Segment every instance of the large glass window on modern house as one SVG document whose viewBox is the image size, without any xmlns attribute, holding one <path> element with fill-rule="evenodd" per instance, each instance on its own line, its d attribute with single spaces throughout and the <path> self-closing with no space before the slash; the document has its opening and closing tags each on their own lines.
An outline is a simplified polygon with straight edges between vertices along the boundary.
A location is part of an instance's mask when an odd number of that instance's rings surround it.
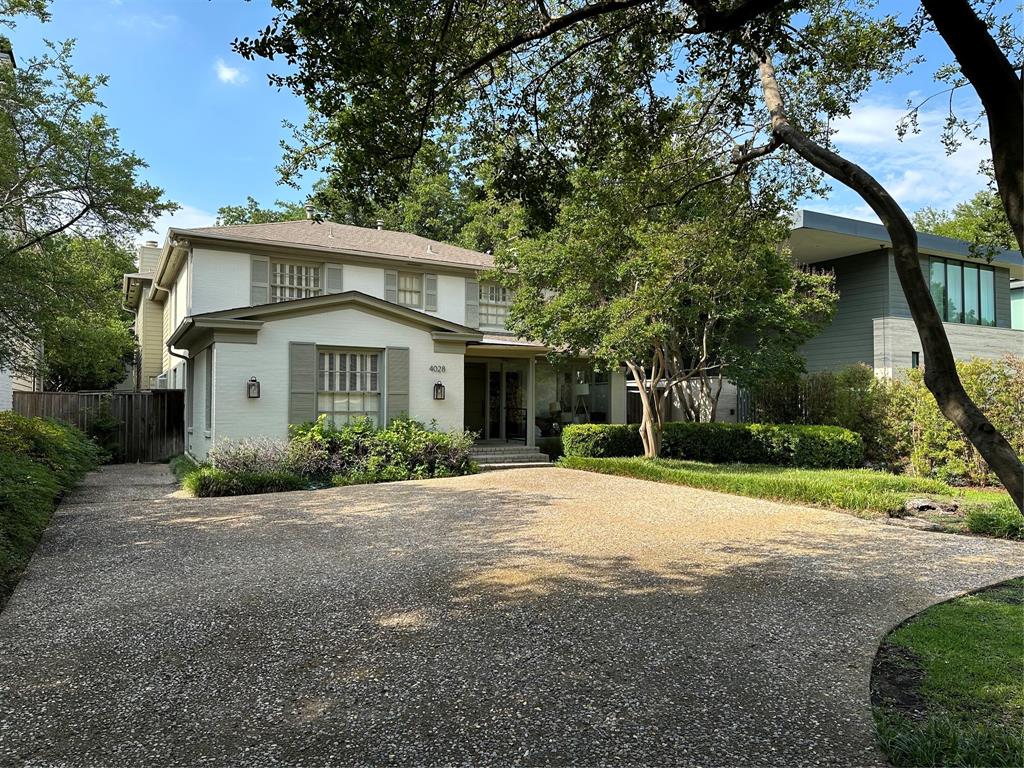
<svg viewBox="0 0 1024 768">
<path fill-rule="evenodd" d="M 272 261 L 270 272 L 270 302 L 277 302 L 318 296 L 322 294 L 321 281 L 321 270 L 319 265 L 285 261 Z"/>
<path fill-rule="evenodd" d="M 405 306 L 418 308 L 422 306 L 423 288 L 423 275 L 415 273 L 398 273 L 398 303 Z"/>
<path fill-rule="evenodd" d="M 504 328 L 506 322 L 511 301 L 511 292 L 505 287 L 491 282 L 482 282 L 479 286 L 479 318 L 481 326 L 497 327 Z"/>
<path fill-rule="evenodd" d="M 345 350 L 325 350 L 318 353 L 318 415 L 325 415 L 337 426 L 347 424 L 360 417 L 365 417 L 375 424 L 380 422 L 381 394 L 380 355 L 376 352 Z"/>
<path fill-rule="evenodd" d="M 981 265 L 955 260 L 931 258 L 929 268 L 929 281 L 932 298 L 942 319 L 947 322 L 991 326 L 995 326 L 995 271 L 991 266 Z"/>
</svg>

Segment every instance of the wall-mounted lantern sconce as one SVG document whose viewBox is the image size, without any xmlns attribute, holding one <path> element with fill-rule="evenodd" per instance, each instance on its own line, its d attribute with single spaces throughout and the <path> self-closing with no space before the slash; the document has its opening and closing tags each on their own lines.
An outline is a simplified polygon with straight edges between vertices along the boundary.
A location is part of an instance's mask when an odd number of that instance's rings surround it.
<svg viewBox="0 0 1024 768">
<path fill-rule="evenodd" d="M 251 399 L 260 398 L 260 383 L 255 377 L 251 377 L 247 383 L 247 397 Z"/>
<path fill-rule="evenodd" d="M 437 381 L 433 387 L 433 400 L 445 400 L 445 386 L 441 381 Z"/>
</svg>

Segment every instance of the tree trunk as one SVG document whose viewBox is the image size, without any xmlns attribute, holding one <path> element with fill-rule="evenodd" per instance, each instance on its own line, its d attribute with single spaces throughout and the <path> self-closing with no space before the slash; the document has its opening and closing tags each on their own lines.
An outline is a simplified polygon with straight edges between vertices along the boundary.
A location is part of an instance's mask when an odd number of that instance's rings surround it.
<svg viewBox="0 0 1024 768">
<path fill-rule="evenodd" d="M 1024 251 L 1024 89 L 1021 78 L 989 32 L 984 21 L 979 18 L 967 0 L 922 0 L 922 5 L 956 58 L 962 73 L 970 81 L 982 103 L 987 118 L 994 173 L 999 194 L 1019 247 Z"/>
<path fill-rule="evenodd" d="M 628 360 L 626 364 L 637 384 L 642 406 L 642 418 L 639 432 L 643 446 L 645 458 L 657 458 L 660 453 L 661 441 L 661 421 L 657 391 L 657 380 L 653 375 L 648 378 L 645 369 Z"/>
<path fill-rule="evenodd" d="M 889 233 L 894 254 L 895 267 L 922 343 L 925 365 L 924 381 L 944 415 L 958 426 L 1006 487 L 1017 506 L 1024 511 L 1024 466 L 1008 442 L 994 427 L 966 393 L 959 378 L 949 343 L 920 266 L 916 232 L 906 215 L 885 189 L 863 169 L 814 142 L 789 123 L 771 60 L 767 55 L 755 55 L 766 105 L 770 114 L 773 135 L 814 166 L 859 194 L 879 217 Z"/>
</svg>

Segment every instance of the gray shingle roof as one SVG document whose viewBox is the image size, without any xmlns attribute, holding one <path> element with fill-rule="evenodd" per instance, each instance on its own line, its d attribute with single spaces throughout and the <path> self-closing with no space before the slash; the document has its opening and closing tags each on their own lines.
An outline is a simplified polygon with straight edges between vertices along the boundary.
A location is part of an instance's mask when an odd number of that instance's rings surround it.
<svg viewBox="0 0 1024 768">
<path fill-rule="evenodd" d="M 455 246 L 408 233 L 353 226 L 326 221 L 300 220 L 285 222 L 176 229 L 177 233 L 187 238 L 188 234 L 271 244 L 313 247 L 403 257 L 418 261 L 430 261 L 486 268 L 493 267 L 493 259 L 491 255 Z"/>
</svg>

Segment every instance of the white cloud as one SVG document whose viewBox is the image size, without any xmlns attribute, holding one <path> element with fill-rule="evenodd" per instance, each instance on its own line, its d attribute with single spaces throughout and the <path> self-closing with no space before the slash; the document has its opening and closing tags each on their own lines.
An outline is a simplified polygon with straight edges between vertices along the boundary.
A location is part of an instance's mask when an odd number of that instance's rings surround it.
<svg viewBox="0 0 1024 768">
<path fill-rule="evenodd" d="M 950 208 L 985 187 L 986 179 L 979 169 L 982 162 L 990 157 L 990 148 L 980 140 L 965 141 L 957 151 L 948 155 L 941 141 L 942 130 L 948 113 L 943 108 L 923 109 L 919 114 L 920 133 L 906 135 L 901 142 L 897 135 L 895 126 L 908 110 L 893 103 L 874 101 L 856 106 L 849 117 L 832 124 L 836 131 L 833 140 L 843 156 L 858 164 L 880 181 L 908 214 L 925 207 Z M 855 194 L 836 182 L 831 182 L 833 192 L 826 201 L 808 201 L 806 207 L 872 221 L 878 220 Z M 975 107 L 964 104 L 964 114 L 970 114 Z"/>
<path fill-rule="evenodd" d="M 214 67 L 220 82 L 232 85 L 239 85 L 247 81 L 247 76 L 237 67 L 232 67 L 226 64 L 222 58 L 218 58 L 215 63 Z"/>
<path fill-rule="evenodd" d="M 139 241 L 155 240 L 161 244 L 166 236 L 168 228 L 172 227 L 181 228 L 189 228 L 211 226 L 216 223 L 216 214 L 183 203 L 177 212 L 161 215 L 156 221 L 152 230 L 141 234 Z"/>
</svg>

